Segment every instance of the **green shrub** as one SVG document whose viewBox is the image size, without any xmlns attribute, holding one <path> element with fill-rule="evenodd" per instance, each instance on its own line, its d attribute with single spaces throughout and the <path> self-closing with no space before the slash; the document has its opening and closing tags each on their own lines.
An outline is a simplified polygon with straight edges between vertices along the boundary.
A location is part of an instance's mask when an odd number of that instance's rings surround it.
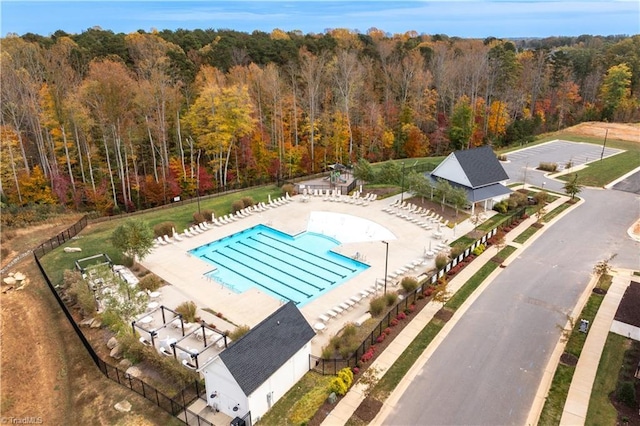
<svg viewBox="0 0 640 426">
<path fill-rule="evenodd" d="M 385 295 L 384 296 L 385 301 L 387 306 L 391 306 L 395 304 L 397 301 L 398 297 L 397 293 L 393 292 L 390 292 Z"/>
<path fill-rule="evenodd" d="M 342 342 L 342 339 L 338 335 L 334 336 L 330 339 L 329 344 L 334 350 L 338 350 L 341 346 Z"/>
<path fill-rule="evenodd" d="M 538 168 L 538 169 L 549 172 L 553 172 L 557 171 L 558 166 L 557 163 L 547 162 L 540 162 Z"/>
<path fill-rule="evenodd" d="M 626 405 L 632 408 L 636 408 L 636 394 L 635 387 L 633 383 L 634 382 L 626 381 L 621 383 L 616 392 L 617 399 Z"/>
<path fill-rule="evenodd" d="M 449 259 L 447 255 L 442 253 L 437 255 L 435 260 L 436 270 L 440 270 L 446 266 L 449 261 Z"/>
<path fill-rule="evenodd" d="M 232 213 L 235 213 L 245 208 L 244 202 L 241 200 L 237 200 L 232 203 Z"/>
<path fill-rule="evenodd" d="M 130 324 L 125 323 L 119 315 L 115 312 L 109 309 L 107 309 L 100 314 L 101 323 L 110 330 L 119 336 L 124 335 L 131 332 Z"/>
<path fill-rule="evenodd" d="M 240 325 L 233 331 L 229 333 L 229 337 L 234 341 L 240 340 L 239 339 L 250 331 L 250 327 L 246 325 Z"/>
<path fill-rule="evenodd" d="M 308 423 L 325 401 L 329 395 L 329 389 L 325 386 L 313 388 L 307 393 L 302 396 L 291 408 L 288 419 L 292 425 L 303 425 Z"/>
<path fill-rule="evenodd" d="M 199 212 L 194 212 L 193 215 L 193 221 L 196 225 L 202 223 L 206 221 L 206 219 L 203 213 Z"/>
<path fill-rule="evenodd" d="M 345 367 L 338 372 L 338 377 L 342 379 L 342 380 L 348 388 L 350 388 L 353 382 L 354 376 L 352 371 L 350 367 Z"/>
<path fill-rule="evenodd" d="M 357 343 L 354 348 L 354 344 L 349 345 L 347 344 L 343 344 L 340 348 L 338 352 L 343 359 L 348 359 L 358 346 Z"/>
<path fill-rule="evenodd" d="M 501 161 L 507 161 L 507 155 L 505 154 L 498 154 L 497 157 L 498 160 Z"/>
<path fill-rule="evenodd" d="M 455 244 L 451 249 L 450 254 L 451 258 L 457 258 L 459 255 L 463 253 L 466 247 L 462 244 Z"/>
<path fill-rule="evenodd" d="M 156 225 L 153 228 L 154 235 L 157 237 L 161 237 L 165 235 L 167 235 L 171 236 L 173 231 L 174 228 L 175 230 L 175 225 L 173 222 L 167 221 L 168 222 L 163 222 Z"/>
<path fill-rule="evenodd" d="M 81 279 L 82 280 L 75 281 L 71 284 L 67 293 L 71 297 L 72 301 L 76 303 L 80 309 L 83 316 L 85 317 L 89 317 L 94 315 L 96 311 L 96 303 L 93 291 L 89 287 L 87 282 Z"/>
<path fill-rule="evenodd" d="M 339 395 L 341 396 L 345 395 L 348 389 L 348 388 L 344 382 L 340 377 L 336 377 L 331 381 L 330 386 L 330 391 L 336 393 L 334 394 Z"/>
<path fill-rule="evenodd" d="M 84 278 L 83 280 L 82 275 L 79 271 L 75 270 L 64 270 L 63 275 L 62 287 L 65 289 L 71 288 L 72 284 L 76 282 L 84 282 Z M 74 300 L 75 304 L 75 298 Z"/>
<path fill-rule="evenodd" d="M 138 285 L 141 290 L 156 291 L 162 284 L 162 279 L 153 274 L 146 275 L 140 280 Z"/>
<path fill-rule="evenodd" d="M 357 327 L 353 323 L 349 323 L 344 326 L 341 335 L 346 338 L 351 337 L 356 335 L 357 331 Z"/>
<path fill-rule="evenodd" d="M 209 209 L 204 209 L 203 211 L 202 209 L 202 214 L 204 217 L 205 221 L 210 221 L 212 218 L 213 213 L 214 215 L 214 211 Z"/>
<path fill-rule="evenodd" d="M 386 304 L 385 298 L 384 296 L 380 296 L 375 298 L 370 301 L 370 312 L 372 316 L 376 316 L 380 315 L 383 311 Z"/>
<path fill-rule="evenodd" d="M 284 195 L 288 194 L 291 196 L 295 195 L 295 188 L 293 184 L 287 183 L 282 186 L 282 192 Z"/>
<path fill-rule="evenodd" d="M 509 199 L 508 204 L 511 209 L 515 208 L 519 206 L 523 206 L 527 204 L 527 195 L 524 194 L 520 192 L 514 192 L 510 195 Z"/>
<path fill-rule="evenodd" d="M 255 200 L 251 197 L 250 196 L 246 196 L 242 198 L 242 201 L 245 208 L 248 207 L 250 207 L 256 204 Z"/>
<path fill-rule="evenodd" d="M 493 209 L 498 212 L 504 214 L 506 213 L 508 209 L 508 205 L 506 200 L 502 200 L 494 205 Z"/>
<path fill-rule="evenodd" d="M 134 264 L 134 258 L 130 256 L 124 255 L 122 257 L 122 264 L 125 266 L 129 268 L 133 266 Z"/>
<path fill-rule="evenodd" d="M 118 342 L 122 349 L 123 356 L 134 364 L 141 362 L 145 357 L 145 348 L 140 342 L 137 335 L 136 335 L 131 332 L 118 336 Z"/>
<path fill-rule="evenodd" d="M 473 250 L 473 254 L 476 256 L 478 256 L 482 254 L 486 249 L 486 248 L 485 244 L 481 244 L 478 246 Z"/>
<path fill-rule="evenodd" d="M 418 286 L 418 282 L 416 278 L 414 277 L 404 277 L 401 282 L 401 285 L 405 292 L 409 293 L 415 290 Z"/>
<path fill-rule="evenodd" d="M 184 321 L 191 323 L 196 322 L 196 314 L 197 308 L 196 304 L 192 301 L 186 301 L 177 306 L 175 309 L 176 312 L 182 315 Z"/>
<path fill-rule="evenodd" d="M 322 348 L 322 358 L 324 359 L 328 359 L 332 358 L 334 353 L 334 349 L 332 345 L 330 343 Z"/>
</svg>

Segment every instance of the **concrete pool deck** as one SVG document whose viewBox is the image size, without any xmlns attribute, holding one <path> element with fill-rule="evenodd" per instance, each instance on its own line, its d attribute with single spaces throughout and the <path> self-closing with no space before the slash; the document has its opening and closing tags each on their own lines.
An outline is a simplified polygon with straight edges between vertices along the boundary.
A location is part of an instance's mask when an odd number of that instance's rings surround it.
<svg viewBox="0 0 640 426">
<path fill-rule="evenodd" d="M 308 230 L 325 234 L 344 242 L 333 250 L 348 257 L 356 257 L 370 267 L 353 278 L 302 307 L 301 312 L 312 326 L 320 322 L 319 316 L 363 290 L 375 285 L 376 280 L 384 280 L 385 274 L 386 245 L 381 241 L 389 242 L 388 273 L 392 273 L 398 269 L 416 260 L 425 260 L 424 253 L 430 246 L 435 250 L 436 243 L 444 241 L 448 243 L 470 231 L 475 226 L 467 220 L 459 224 L 453 229 L 441 225 L 442 236 L 439 240 L 434 237 L 435 230 L 426 230 L 414 223 L 382 210 L 398 199 L 400 195 L 362 205 L 332 201 L 325 201 L 323 197 L 297 195 L 285 204 L 221 226 L 215 226 L 207 231 L 189 238 L 183 236 L 181 241 L 158 247 L 140 263 L 173 287 L 163 298 L 162 304 L 172 309 L 185 300 L 193 300 L 201 311 L 205 307 L 223 314 L 232 323 L 239 325 L 245 324 L 253 327 L 278 308 L 282 302 L 257 289 L 251 289 L 239 295 L 205 276 L 213 266 L 187 253 L 192 249 L 259 224 L 264 224 L 292 235 Z M 323 345 L 348 322 L 353 322 L 367 312 L 369 299 L 363 299 L 360 303 L 325 324 L 326 328 L 312 340 L 312 353 L 319 354 Z M 411 276 L 418 276 L 434 268 L 435 259 L 430 259 L 407 274 Z M 396 290 L 389 279 L 387 289 Z"/>
</svg>

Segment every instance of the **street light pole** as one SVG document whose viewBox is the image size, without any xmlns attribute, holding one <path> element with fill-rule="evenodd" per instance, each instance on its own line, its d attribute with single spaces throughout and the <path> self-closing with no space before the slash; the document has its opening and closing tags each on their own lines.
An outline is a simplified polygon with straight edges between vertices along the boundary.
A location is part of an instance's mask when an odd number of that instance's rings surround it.
<svg viewBox="0 0 640 426">
<path fill-rule="evenodd" d="M 198 150 L 197 163 L 197 195 L 198 211 L 199 215 L 201 213 L 200 202 L 199 186 L 200 180 L 200 158 L 201 150 Z"/>
<path fill-rule="evenodd" d="M 387 275 L 388 261 L 388 257 L 389 243 L 385 241 L 381 241 L 386 245 L 385 265 L 385 269 L 384 286 L 384 293 L 386 296 L 387 282 Z"/>
<path fill-rule="evenodd" d="M 403 161 L 402 165 L 402 169 L 401 188 L 401 203 L 403 202 L 404 188 L 404 182 L 405 168 L 405 164 Z"/>
</svg>

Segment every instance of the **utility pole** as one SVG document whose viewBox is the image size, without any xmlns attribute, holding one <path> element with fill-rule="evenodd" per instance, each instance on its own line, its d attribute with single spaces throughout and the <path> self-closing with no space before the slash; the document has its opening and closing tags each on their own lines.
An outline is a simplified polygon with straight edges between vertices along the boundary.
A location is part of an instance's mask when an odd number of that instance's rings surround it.
<svg viewBox="0 0 640 426">
<path fill-rule="evenodd" d="M 608 127 L 605 132 L 605 135 L 603 143 L 602 150 L 600 158 L 601 162 L 602 161 L 605 150 L 606 143 L 608 132 Z"/>
</svg>

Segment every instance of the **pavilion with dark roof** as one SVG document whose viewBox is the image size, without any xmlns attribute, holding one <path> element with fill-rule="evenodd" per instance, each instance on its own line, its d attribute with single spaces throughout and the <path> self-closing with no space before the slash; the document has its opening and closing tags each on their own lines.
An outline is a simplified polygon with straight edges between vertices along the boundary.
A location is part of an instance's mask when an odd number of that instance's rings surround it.
<svg viewBox="0 0 640 426">
<path fill-rule="evenodd" d="M 428 176 L 434 185 L 440 179 L 446 180 L 454 187 L 462 187 L 467 193 L 467 199 L 471 207 L 472 214 L 474 213 L 476 204 L 483 203 L 484 210 L 493 208 L 494 204 L 508 197 L 513 192 L 505 185 L 509 177 L 489 145 L 466 150 L 455 151 L 443 160 Z"/>
<path fill-rule="evenodd" d="M 292 301 L 284 305 L 215 357 L 202 366 L 200 370 L 204 376 L 207 393 L 207 404 L 214 409 L 224 413 L 233 418 L 244 418 L 249 412 L 254 422 L 262 416 L 296 383 L 309 371 L 310 341 L 316 334 Z"/>
</svg>

